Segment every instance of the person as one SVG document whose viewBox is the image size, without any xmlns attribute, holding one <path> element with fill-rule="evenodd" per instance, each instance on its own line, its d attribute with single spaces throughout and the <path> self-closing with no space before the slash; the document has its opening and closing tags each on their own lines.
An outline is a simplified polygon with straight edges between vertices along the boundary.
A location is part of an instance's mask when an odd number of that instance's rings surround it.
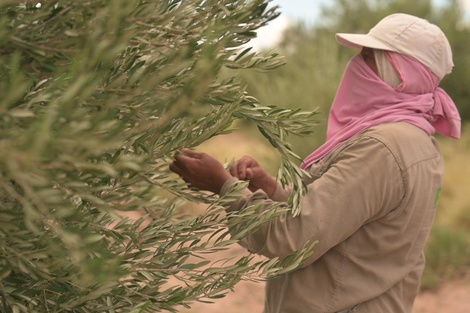
<svg viewBox="0 0 470 313">
<path fill-rule="evenodd" d="M 454 138 L 460 138 L 460 117 L 454 103 L 447 93 L 438 86 L 443 77 L 451 72 L 453 65 L 451 48 L 446 37 L 439 27 L 421 18 L 397 12 L 384 18 L 366 34 L 337 33 L 336 38 L 340 45 L 361 50 L 348 63 L 329 114 L 326 142 L 303 160 L 302 167 L 309 175 L 305 178 L 307 193 L 302 197 L 300 215 L 286 214 L 275 219 L 241 240 L 240 244 L 252 252 L 266 256 L 283 258 L 303 247 L 306 242 L 318 240 L 313 253 L 300 269 L 267 281 L 266 288 L 265 313 L 347 312 L 390 313 L 412 312 L 413 303 L 418 292 L 425 262 L 423 252 L 426 241 L 430 233 L 443 180 L 444 165 L 442 156 L 433 134 L 437 133 Z M 185 149 L 182 154 L 177 154 L 170 168 L 192 186 L 222 195 L 237 181 L 249 180 L 248 188 L 242 191 L 227 210 L 236 211 L 257 203 L 267 210 L 273 202 L 287 202 L 291 190 L 284 189 L 252 157 L 243 157 L 227 171 L 217 160 L 207 154 Z"/>
</svg>

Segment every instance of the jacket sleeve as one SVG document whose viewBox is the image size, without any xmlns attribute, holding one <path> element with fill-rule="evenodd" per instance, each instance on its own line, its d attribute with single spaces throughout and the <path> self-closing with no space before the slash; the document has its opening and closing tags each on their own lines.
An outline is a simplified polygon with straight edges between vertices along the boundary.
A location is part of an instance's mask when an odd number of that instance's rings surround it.
<svg viewBox="0 0 470 313">
<path fill-rule="evenodd" d="M 282 259 L 302 248 L 308 242 L 318 241 L 313 254 L 305 265 L 312 263 L 333 247 L 345 240 L 363 225 L 369 222 L 379 218 L 399 206 L 404 196 L 404 181 L 400 168 L 391 151 L 377 139 L 363 136 L 361 139 L 346 145 L 334 158 L 321 176 L 308 185 L 308 190 L 301 203 L 301 214 L 295 217 L 288 213 L 262 225 L 257 231 L 243 238 L 240 244 L 252 252 L 260 254 L 270 258 L 275 257 Z M 254 193 L 244 189 L 238 199 L 231 204 L 229 211 L 239 210 L 252 205 L 261 205 L 263 210 L 267 210 L 273 204 L 273 200 L 267 198 L 266 194 L 260 190 Z"/>
</svg>

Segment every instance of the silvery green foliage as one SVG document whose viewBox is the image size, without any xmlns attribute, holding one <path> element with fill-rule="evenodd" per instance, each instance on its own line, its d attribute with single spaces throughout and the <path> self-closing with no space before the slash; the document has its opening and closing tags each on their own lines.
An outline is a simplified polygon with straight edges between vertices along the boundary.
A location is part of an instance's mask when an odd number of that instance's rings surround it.
<svg viewBox="0 0 470 313">
<path fill-rule="evenodd" d="M 208 261 L 205 256 L 225 248 L 258 226 L 281 214 L 291 214 L 286 206 L 275 207 L 261 215 L 257 206 L 231 216 L 224 215 L 224 208 L 237 190 L 220 199 L 188 189 L 183 182 L 168 172 L 168 162 L 177 150 L 198 145 L 215 135 L 226 133 L 234 120 L 243 119 L 254 121 L 283 159 L 279 178 L 285 184 L 294 184 L 296 190 L 290 208 L 298 215 L 300 194 L 304 188 L 300 180 L 301 170 L 290 160 L 295 157 L 284 139 L 290 132 L 303 135 L 311 132 L 313 114 L 261 105 L 246 93 L 235 77 L 221 78 L 219 74 L 223 68 L 270 70 L 284 64 L 283 58 L 275 53 L 259 55 L 242 46 L 255 36 L 254 31 L 279 15 L 262 0 L 222 0 L 154 1 L 132 0 L 61 1 L 25 2 L 4 0 L 0 5 L 0 197 L 0 309 L 5 312 L 144 312 L 175 311 L 178 306 L 221 297 L 242 279 L 252 279 L 285 273 L 300 265 L 312 251 L 312 244 L 285 260 L 254 261 L 249 255 L 233 260 Z M 199 216 L 182 216 L 180 207 L 183 200 L 208 203 L 208 209 Z M 122 218 L 119 211 L 143 213 L 138 221 Z"/>
</svg>

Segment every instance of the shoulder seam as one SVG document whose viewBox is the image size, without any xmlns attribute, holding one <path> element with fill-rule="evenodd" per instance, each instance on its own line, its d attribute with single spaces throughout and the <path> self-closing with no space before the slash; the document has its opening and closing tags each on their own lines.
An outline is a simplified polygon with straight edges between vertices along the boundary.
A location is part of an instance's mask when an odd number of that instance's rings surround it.
<svg viewBox="0 0 470 313">
<path fill-rule="evenodd" d="M 363 133 L 362 135 L 358 136 L 357 140 L 360 140 L 361 136 L 363 138 L 367 138 L 375 141 L 379 143 L 388 151 L 389 151 L 395 161 L 400 172 L 403 188 L 403 194 L 397 205 L 392 209 L 389 211 L 391 212 L 395 211 L 402 206 L 408 194 L 407 193 L 408 185 L 409 185 L 407 177 L 405 177 L 404 173 L 407 169 L 404 164 L 400 163 L 399 159 L 397 157 L 395 152 L 382 140 L 376 137 L 369 134 Z"/>
</svg>

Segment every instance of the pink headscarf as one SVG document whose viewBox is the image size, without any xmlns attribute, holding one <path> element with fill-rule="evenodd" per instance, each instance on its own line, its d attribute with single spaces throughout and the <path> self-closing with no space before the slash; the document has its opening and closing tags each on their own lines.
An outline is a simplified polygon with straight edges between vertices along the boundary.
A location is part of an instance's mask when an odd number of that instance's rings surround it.
<svg viewBox="0 0 470 313">
<path fill-rule="evenodd" d="M 311 154 L 304 159 L 301 167 L 304 169 L 323 158 L 333 150 L 352 137 L 378 124 L 397 122 L 407 122 L 420 128 L 430 135 L 436 132 L 449 137 L 460 138 L 460 116 L 454 103 L 447 93 L 439 86 L 440 79 L 421 63 L 413 58 L 397 53 L 386 51 L 387 56 L 403 82 L 395 89 L 390 86 L 377 76 L 364 61 L 360 54 L 351 59 L 346 69 L 330 111 L 326 142 Z"/>
</svg>

